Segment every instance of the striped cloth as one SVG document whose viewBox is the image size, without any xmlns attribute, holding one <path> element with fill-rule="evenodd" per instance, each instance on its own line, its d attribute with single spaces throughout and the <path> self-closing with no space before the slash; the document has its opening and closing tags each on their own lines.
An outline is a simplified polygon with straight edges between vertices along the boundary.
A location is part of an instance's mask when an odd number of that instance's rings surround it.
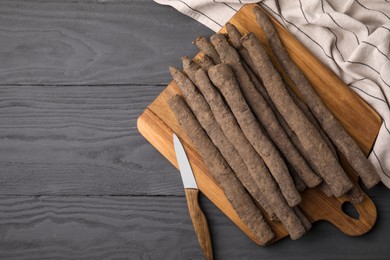
<svg viewBox="0 0 390 260">
<path fill-rule="evenodd" d="M 390 189 L 390 38 L 390 0 L 351 0 L 347 1 L 329 0 L 264 0 L 259 3 L 267 10 L 313 53 L 336 74 L 354 91 L 379 113 L 383 120 L 377 139 L 369 158 L 377 170 L 386 186 Z M 154 0 L 158 3 L 172 6 L 181 12 L 192 17 L 215 31 L 219 30 L 240 8 L 244 4 L 258 1 L 233 0 L 227 1 L 219 0 Z"/>
</svg>

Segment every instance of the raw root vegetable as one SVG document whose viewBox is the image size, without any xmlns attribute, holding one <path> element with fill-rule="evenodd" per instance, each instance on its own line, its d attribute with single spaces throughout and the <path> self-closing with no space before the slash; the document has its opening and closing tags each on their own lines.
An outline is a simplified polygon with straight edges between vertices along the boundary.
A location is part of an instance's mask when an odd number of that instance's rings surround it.
<svg viewBox="0 0 390 260">
<path fill-rule="evenodd" d="M 307 156 L 305 151 L 302 146 L 298 138 L 288 125 L 287 123 L 275 106 L 268 93 L 261 82 L 260 83 L 261 76 L 256 69 L 252 59 L 246 49 L 242 45 L 241 39 L 242 35 L 234 25 L 227 23 L 226 28 L 228 33 L 229 39 L 232 44 L 238 51 L 240 55 L 245 62 L 244 67 L 257 89 L 262 95 L 269 105 L 274 112 L 279 122 L 285 131 L 289 138 L 296 148 L 314 170 L 313 166 L 310 162 L 310 160 Z M 305 182 L 307 186 L 308 183 Z"/>
<path fill-rule="evenodd" d="M 325 182 L 323 182 L 319 187 L 322 192 L 327 196 L 330 197 L 334 196 L 334 195 L 328 184 Z"/>
<path fill-rule="evenodd" d="M 251 68 L 249 68 L 247 64 L 243 63 L 243 65 L 256 88 L 264 98 L 271 108 L 275 115 L 278 121 L 291 141 L 309 166 L 315 172 L 315 168 L 310 159 L 307 155 L 298 138 L 287 123 L 283 117 L 277 109 L 272 101 L 263 85 L 258 78 L 253 72 Z M 322 178 L 315 174 L 309 174 L 304 176 L 300 175 L 301 178 L 305 183 L 308 187 L 314 187 L 317 182 L 322 182 Z M 299 174 L 305 173 L 307 171 L 303 171 Z"/>
<path fill-rule="evenodd" d="M 211 43 L 204 37 L 200 36 L 198 36 L 193 43 L 195 44 L 200 51 L 209 56 L 214 63 L 214 64 L 218 64 L 221 62 L 218 54 Z"/>
<path fill-rule="evenodd" d="M 177 118 L 182 128 L 191 140 L 199 154 L 204 161 L 210 173 L 218 183 L 225 195 L 244 223 L 252 232 L 262 245 L 265 245 L 273 239 L 275 235 L 266 221 L 261 212 L 256 206 L 240 182 L 227 164 L 218 150 L 211 141 L 196 119 L 187 105 L 177 94 L 169 100 L 169 104 Z"/>
<path fill-rule="evenodd" d="M 269 105 L 274 112 L 276 117 L 290 139 L 296 147 L 300 152 L 302 156 L 304 156 L 303 149 L 299 149 L 301 146 L 299 140 L 288 125 L 275 106 L 273 102 L 269 96 L 267 91 L 264 87 L 261 81 L 261 77 L 258 73 L 250 56 L 248 52 L 242 45 L 241 39 L 242 35 L 238 30 L 233 24 L 227 23 L 226 27 L 229 39 L 233 47 L 235 47 L 244 61 L 243 65 L 255 86 Z"/>
<path fill-rule="evenodd" d="M 191 80 L 192 82 L 196 84 L 195 74 L 198 69 L 200 68 L 198 64 L 197 64 L 192 60 L 190 60 L 187 56 L 184 56 L 181 58 L 182 62 L 183 70 Z"/>
<path fill-rule="evenodd" d="M 311 169 L 290 140 L 274 114 L 271 108 L 256 88 L 248 75 L 241 62 L 239 54 L 236 51 L 228 42 L 224 35 L 218 34 L 211 37 L 211 41 L 218 53 L 222 62 L 229 65 L 232 69 L 243 94 L 248 104 L 257 118 L 265 129 L 267 133 L 293 168 L 307 183 L 309 187 L 315 187 L 322 181 Z M 276 150 L 271 156 L 267 156 L 263 159 L 281 188 L 283 195 L 284 189 L 284 185 L 290 184 L 294 186 L 293 182 L 286 179 L 291 179 L 288 169 L 279 153 Z M 233 95 L 240 95 L 238 87 Z M 275 148 L 270 141 L 271 145 L 271 150 Z M 274 173 L 275 170 L 280 172 Z M 275 169 L 275 165 L 279 166 Z"/>
<path fill-rule="evenodd" d="M 243 63 L 243 65 L 256 88 L 264 98 L 271 108 L 280 124 L 289 138 L 311 169 L 315 171 L 310 159 L 307 155 L 298 138 L 287 123 L 283 117 L 277 109 L 272 101 L 263 85 L 259 80 L 252 70 L 247 64 Z M 309 175 L 310 174 L 304 176 L 300 175 L 300 177 L 305 183 L 308 187 L 314 187 L 317 182 L 322 182 L 322 178 L 315 174 Z M 303 170 L 300 174 L 305 173 Z"/>
<path fill-rule="evenodd" d="M 355 205 L 358 204 L 363 201 L 364 197 L 363 192 L 360 190 L 355 186 L 354 186 L 352 190 L 349 191 L 346 195 L 347 198 L 349 198 L 350 202 Z"/>
<path fill-rule="evenodd" d="M 177 69 L 170 67 L 169 69 L 172 76 L 179 87 L 186 102 L 189 106 L 200 124 L 215 145 L 217 147 L 228 164 L 248 191 L 264 210 L 265 210 L 272 220 L 277 220 L 277 218 L 268 204 L 265 199 L 259 188 L 254 181 L 242 159 L 226 137 L 215 119 L 211 110 L 208 104 L 200 92 L 198 92 L 193 82 Z"/>
<path fill-rule="evenodd" d="M 289 76 L 296 86 L 302 95 L 307 105 L 333 143 L 349 162 L 354 169 L 358 174 L 367 188 L 371 188 L 377 184 L 381 179 L 372 164 L 368 160 L 360 148 L 352 138 L 324 105 L 306 78 L 293 61 L 289 57 L 275 29 L 266 15 L 262 12 L 260 8 L 255 8 L 254 11 L 256 18 L 266 35 L 270 46 Z"/>
<path fill-rule="evenodd" d="M 249 69 L 255 72 L 253 73 L 261 80 L 261 75 L 257 73 L 253 62 L 247 50 L 242 46 L 241 40 L 241 34 L 235 26 L 227 22 L 226 27 L 228 33 L 229 39 L 232 44 L 237 50 L 242 58 L 245 62 L 249 68 L 246 68 L 247 72 Z M 321 134 L 321 135 L 327 143 L 329 147 L 337 158 L 337 154 L 335 149 L 333 145 L 329 139 L 321 128 L 316 120 L 310 111 L 306 106 L 293 92 L 290 88 L 286 88 L 296 103 Z M 249 75 L 253 82 L 254 75 Z M 286 127 L 282 125 L 286 132 L 289 131 Z M 266 98 L 262 90 L 259 90 L 263 95 Z M 290 137 L 291 139 L 291 134 L 287 133 Z M 294 140 L 291 141 L 295 144 Z M 266 99 L 268 103 L 270 101 Z M 247 73 L 250 74 L 250 72 Z"/>
<path fill-rule="evenodd" d="M 355 205 L 358 204 L 363 201 L 364 197 L 363 192 L 360 190 L 355 186 L 353 188 L 344 195 L 348 201 Z M 326 196 L 331 197 L 333 196 L 333 194 L 329 186 L 324 182 L 319 186 L 320 188 L 320 189 Z"/>
<path fill-rule="evenodd" d="M 312 226 L 311 222 L 309 221 L 299 208 L 300 207 L 294 207 L 294 211 L 301 221 L 306 231 L 306 232 L 310 230 Z"/>
<path fill-rule="evenodd" d="M 253 61 L 250 56 L 247 50 L 242 46 L 241 39 L 242 35 L 234 25 L 228 22 L 226 25 L 226 28 L 230 42 L 240 55 L 241 57 L 248 66 L 252 69 L 255 74 L 258 73 L 254 70 L 254 66 Z M 257 75 L 259 79 L 261 79 L 260 75 Z"/>
<path fill-rule="evenodd" d="M 244 134 L 255 149 L 262 158 L 265 163 L 278 184 L 289 205 L 292 207 L 296 205 L 301 201 L 301 197 L 294 184 L 293 180 L 289 174 L 288 169 L 279 152 L 263 131 L 252 113 L 241 92 L 233 71 L 225 63 L 214 67 L 209 70 L 209 75 L 213 83 L 220 91 L 225 98 Z M 252 93 L 250 91 L 248 97 L 259 97 L 254 95 L 259 94 L 258 92 Z M 245 84 L 240 84 L 244 88 Z M 225 60 L 222 56 L 221 60 Z"/>
<path fill-rule="evenodd" d="M 337 151 L 336 150 L 334 146 L 330 140 L 313 115 L 308 108 L 298 97 L 294 92 L 292 89 L 287 86 L 286 87 L 286 88 L 294 101 L 297 105 L 302 111 L 313 125 L 318 131 L 321 135 L 324 140 L 325 141 L 335 157 L 338 159 Z"/>
<path fill-rule="evenodd" d="M 305 162 L 313 173 L 314 174 L 305 174 L 310 171 L 300 171 L 298 176 L 304 183 L 306 185 L 311 188 L 315 187 L 320 181 L 323 185 L 322 178 L 315 174 L 315 166 L 311 162 L 310 158 L 307 155 L 298 138 L 287 123 L 283 117 L 277 109 L 272 101 L 263 85 L 258 79 L 257 77 L 248 66 L 247 64 L 243 64 L 247 72 L 256 88 L 264 98 L 271 108 L 275 115 L 275 116 L 290 140 L 298 151 L 301 156 L 305 159 Z M 296 181 L 295 183 L 299 192 L 298 186 Z M 293 179 L 295 177 L 292 175 Z"/>
<path fill-rule="evenodd" d="M 234 116 L 215 87 L 211 83 L 206 73 L 202 70 L 198 70 L 196 77 L 198 83 L 198 87 L 209 104 L 212 111 L 217 121 L 228 139 L 235 148 L 243 160 L 252 176 L 272 209 L 281 222 L 285 227 L 289 233 L 292 239 L 297 239 L 305 233 L 305 230 L 300 221 L 288 204 L 282 194 L 279 188 L 261 159 L 243 133 Z"/>
<path fill-rule="evenodd" d="M 307 186 L 300 177 L 294 170 L 295 169 L 289 168 L 290 169 L 291 177 L 292 177 L 296 188 L 299 192 L 303 192 L 307 187 Z"/>
<path fill-rule="evenodd" d="M 263 83 L 267 91 L 275 105 L 293 131 L 298 137 L 307 154 L 317 168 L 318 172 L 329 186 L 336 197 L 342 196 L 353 187 L 353 185 L 328 146 L 321 136 L 318 131 L 307 118 L 295 103 L 286 89 L 280 76 L 274 67 L 258 39 L 257 39 L 253 33 L 250 33 L 241 39 L 244 47 L 248 50 L 259 74 L 262 75 Z"/>
<path fill-rule="evenodd" d="M 214 63 L 208 55 L 204 54 L 199 60 L 199 64 L 201 68 L 205 71 L 209 71 L 207 70 L 211 68 L 211 67 L 215 65 Z"/>
</svg>

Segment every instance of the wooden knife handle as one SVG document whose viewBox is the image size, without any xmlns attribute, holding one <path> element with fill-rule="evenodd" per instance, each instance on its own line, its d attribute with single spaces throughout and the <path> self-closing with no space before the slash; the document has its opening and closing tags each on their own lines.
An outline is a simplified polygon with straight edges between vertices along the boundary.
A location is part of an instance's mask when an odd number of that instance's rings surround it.
<svg viewBox="0 0 390 260">
<path fill-rule="evenodd" d="M 213 258 L 212 246 L 210 234 L 209 232 L 207 220 L 205 216 L 200 207 L 198 197 L 198 189 L 185 189 L 186 197 L 190 215 L 199 243 L 204 255 L 206 260 L 212 260 Z"/>
</svg>

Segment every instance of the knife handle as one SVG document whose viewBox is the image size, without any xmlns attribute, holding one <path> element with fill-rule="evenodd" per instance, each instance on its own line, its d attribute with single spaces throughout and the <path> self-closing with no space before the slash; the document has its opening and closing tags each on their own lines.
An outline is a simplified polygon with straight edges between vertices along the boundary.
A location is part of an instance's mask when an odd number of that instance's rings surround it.
<svg viewBox="0 0 390 260">
<path fill-rule="evenodd" d="M 206 260 L 212 260 L 213 258 L 212 246 L 210 234 L 209 232 L 207 220 L 205 216 L 200 207 L 198 197 L 198 189 L 185 189 L 185 192 L 188 206 L 191 219 L 196 233 L 198 238 L 199 243 L 204 255 Z"/>
</svg>

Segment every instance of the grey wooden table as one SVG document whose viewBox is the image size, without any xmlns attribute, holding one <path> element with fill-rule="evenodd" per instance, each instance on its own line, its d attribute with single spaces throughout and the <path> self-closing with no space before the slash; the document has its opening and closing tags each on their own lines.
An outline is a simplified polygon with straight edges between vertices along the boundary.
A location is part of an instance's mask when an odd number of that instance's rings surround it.
<svg viewBox="0 0 390 260">
<path fill-rule="evenodd" d="M 86 1 L 70 0 L 46 1 L 0 0 L 0 259 L 67 258 L 99 259 L 104 258 L 153 259 L 201 259 L 202 255 L 188 214 L 180 176 L 174 168 L 139 135 L 136 126 L 136 118 L 164 88 L 170 80 L 167 66 L 172 65 L 179 66 L 181 55 L 194 55 L 196 51 L 191 42 L 197 34 L 210 35 L 212 31 L 169 7 L 157 5 L 151 1 L 129 0 Z M 356 238 L 347 237 L 328 223 L 316 223 L 311 232 L 297 242 L 285 239 L 267 248 L 257 247 L 213 205 L 203 196 L 201 202 L 209 219 L 216 259 L 389 259 L 390 255 L 390 191 L 379 185 L 369 193 L 378 206 L 378 221 L 373 230 L 365 236 Z"/>
</svg>

